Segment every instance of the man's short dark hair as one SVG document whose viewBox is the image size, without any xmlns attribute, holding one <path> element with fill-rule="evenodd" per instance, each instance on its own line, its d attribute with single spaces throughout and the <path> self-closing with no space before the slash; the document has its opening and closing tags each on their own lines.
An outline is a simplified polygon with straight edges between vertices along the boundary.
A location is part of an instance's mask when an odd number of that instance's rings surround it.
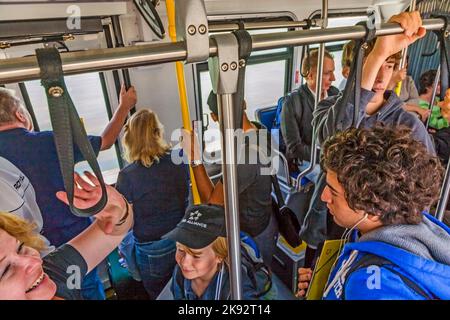
<svg viewBox="0 0 450 320">
<path fill-rule="evenodd" d="M 370 129 L 348 129 L 329 138 L 324 144 L 321 159 L 321 165 L 324 170 L 330 170 L 337 173 L 337 177 L 345 192 L 345 197 L 350 208 L 354 210 L 362 210 L 371 215 L 378 216 L 384 225 L 399 224 L 419 224 L 422 220 L 422 213 L 434 204 L 438 198 L 444 170 L 437 156 L 430 154 L 422 143 L 412 137 L 410 129 L 403 126 L 389 127 L 378 125 Z"/>
<path fill-rule="evenodd" d="M 427 92 L 427 88 L 432 87 L 433 87 L 437 72 L 435 69 L 432 69 L 425 72 L 420 76 L 419 83 L 419 95 L 424 94 Z"/>
</svg>

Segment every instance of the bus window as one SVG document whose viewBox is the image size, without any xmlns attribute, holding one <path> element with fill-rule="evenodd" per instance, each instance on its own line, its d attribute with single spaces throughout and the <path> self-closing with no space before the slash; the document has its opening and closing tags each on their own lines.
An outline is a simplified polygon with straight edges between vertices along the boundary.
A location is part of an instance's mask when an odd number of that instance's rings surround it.
<svg viewBox="0 0 450 320">
<path fill-rule="evenodd" d="M 88 134 L 93 135 L 101 135 L 109 121 L 106 103 L 103 93 L 101 81 L 98 73 L 89 73 L 64 77 L 65 81 L 75 106 L 83 122 Z M 29 96 L 31 105 L 33 109 L 40 130 L 43 131 L 52 129 L 50 121 L 47 99 L 39 80 L 25 82 L 25 87 Z M 115 149 L 113 147 L 99 153 L 98 160 L 99 164 L 103 173 L 108 177 L 111 175 L 111 178 L 105 178 L 108 182 L 114 182 L 119 169 L 119 163 Z M 88 165 L 85 161 L 76 165 L 75 169 L 80 172 L 86 170 L 90 170 Z"/>
<path fill-rule="evenodd" d="M 246 112 L 250 120 L 256 120 L 255 113 L 257 109 L 276 105 L 278 99 L 290 90 L 290 82 L 292 71 L 293 49 L 289 48 L 284 48 L 280 49 L 269 50 L 253 53 L 249 58 L 246 69 L 245 97 L 247 104 L 247 108 Z M 198 84 L 198 93 L 200 104 L 200 112 L 204 117 L 208 117 L 208 127 L 204 129 L 210 132 L 204 132 L 203 138 L 205 151 L 210 152 L 220 150 L 220 138 L 217 134 L 213 134 L 213 130 L 219 130 L 219 125 L 212 120 L 210 116 L 210 111 L 206 102 L 209 94 L 212 89 L 207 63 L 202 63 L 196 65 Z M 286 31 L 286 29 L 270 29 L 259 31 L 251 31 L 250 34 L 263 33 L 268 33 Z"/>
<path fill-rule="evenodd" d="M 348 41 L 338 41 L 336 42 L 330 42 L 326 44 L 326 49 L 333 55 L 335 63 L 335 77 L 336 79 L 333 84 L 337 88 L 344 78 L 342 75 L 342 69 L 341 62 L 343 50 L 343 46 Z M 328 20 L 328 27 L 332 28 L 339 27 L 348 26 L 352 26 L 361 21 L 367 21 L 369 16 L 361 15 L 362 16 L 357 16 L 344 16 L 330 17 Z M 317 45 L 311 45 L 310 49 L 319 47 L 318 43 Z M 315 18 L 320 18 L 320 16 L 316 16 Z"/>
</svg>

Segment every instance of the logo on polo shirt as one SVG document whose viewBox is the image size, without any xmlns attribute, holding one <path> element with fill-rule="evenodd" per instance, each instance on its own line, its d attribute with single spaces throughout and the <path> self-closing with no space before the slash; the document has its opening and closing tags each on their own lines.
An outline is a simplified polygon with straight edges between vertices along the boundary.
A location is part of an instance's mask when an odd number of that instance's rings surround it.
<svg viewBox="0 0 450 320">
<path fill-rule="evenodd" d="M 25 180 L 25 176 L 21 175 L 20 175 L 18 180 L 17 181 L 14 185 L 14 188 L 17 190 L 21 188 L 22 186 L 23 181 Z"/>
</svg>

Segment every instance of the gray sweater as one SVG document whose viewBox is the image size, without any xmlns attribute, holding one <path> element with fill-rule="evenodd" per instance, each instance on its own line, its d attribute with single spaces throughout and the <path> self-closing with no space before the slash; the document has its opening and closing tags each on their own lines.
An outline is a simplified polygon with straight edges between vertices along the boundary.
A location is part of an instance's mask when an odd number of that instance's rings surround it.
<svg viewBox="0 0 450 320">
<path fill-rule="evenodd" d="M 420 100 L 417 88 L 416 87 L 413 78 L 407 74 L 406 79 L 402 81 L 402 85 L 399 98 L 400 98 L 400 100 L 407 104 L 418 105 Z"/>
<path fill-rule="evenodd" d="M 389 125 L 404 125 L 412 129 L 412 133 L 416 139 L 422 142 L 430 153 L 436 154 L 432 141 L 423 124 L 419 119 L 402 108 L 403 103 L 394 92 L 390 91 L 385 93 L 386 104 L 375 115 L 369 116 L 366 113 L 366 107 L 375 94 L 373 91 L 369 91 L 361 88 L 361 94 L 360 109 L 357 126 L 365 128 L 373 127 L 375 123 L 379 122 Z M 329 137 L 352 126 L 354 106 L 354 94 L 349 97 L 347 105 L 342 105 L 342 92 L 341 94 L 321 101 L 317 109 L 314 114 L 314 123 L 317 127 L 318 142 L 321 144 Z M 326 239 L 327 229 L 327 208 L 325 203 L 321 201 L 320 197 L 326 183 L 324 172 L 321 172 L 312 198 L 310 207 L 304 221 L 301 234 L 303 240 L 312 246 L 316 246 Z"/>
<path fill-rule="evenodd" d="M 361 95 L 359 115 L 357 123 L 357 127 L 368 128 L 372 127 L 378 122 L 389 125 L 403 125 L 412 129 L 413 136 L 424 144 L 429 152 L 435 155 L 435 149 L 432 141 L 423 123 L 415 116 L 402 108 L 403 103 L 394 92 L 388 90 L 385 94 L 385 103 L 379 111 L 375 114 L 370 116 L 366 114 L 366 109 L 368 104 L 375 94 L 375 92 L 366 90 L 361 87 Z M 321 144 L 329 137 L 340 131 L 350 128 L 352 124 L 354 109 L 354 96 L 349 97 L 347 105 L 342 105 L 342 94 L 322 100 L 314 114 L 313 124 L 317 127 L 318 142 Z"/>
<path fill-rule="evenodd" d="M 378 241 L 386 243 L 405 250 L 428 260 L 436 261 L 443 264 L 450 265 L 450 249 L 448 245 L 450 242 L 450 234 L 443 229 L 442 227 L 431 221 L 428 217 L 424 216 L 423 221 L 416 225 L 391 225 L 378 228 L 366 234 L 362 235 L 358 241 Z"/>
<path fill-rule="evenodd" d="M 307 86 L 307 84 L 304 84 L 289 94 L 284 99 L 281 114 L 281 130 L 283 138 L 286 144 L 286 154 L 289 159 L 297 159 L 309 161 L 311 157 L 312 131 L 312 123 L 315 98 Z M 328 96 L 336 95 L 340 92 L 336 87 L 331 87 L 328 91 Z"/>
</svg>

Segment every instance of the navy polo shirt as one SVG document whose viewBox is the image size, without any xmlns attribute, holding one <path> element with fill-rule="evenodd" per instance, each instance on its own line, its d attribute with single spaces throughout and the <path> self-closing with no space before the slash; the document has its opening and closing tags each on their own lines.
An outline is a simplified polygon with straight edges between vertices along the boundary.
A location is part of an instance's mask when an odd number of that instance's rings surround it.
<svg viewBox="0 0 450 320">
<path fill-rule="evenodd" d="M 169 153 L 163 156 L 149 167 L 145 167 L 139 162 L 135 162 L 122 169 L 119 174 L 116 186 L 117 190 L 125 196 L 127 200 L 133 203 L 134 221 L 133 234 L 137 241 L 141 243 L 160 240 L 161 236 L 167 233 L 176 227 L 177 223 L 182 219 L 189 202 L 189 186 L 190 182 L 189 173 L 189 168 L 187 164 L 174 164 L 171 159 L 171 154 Z"/>
</svg>

